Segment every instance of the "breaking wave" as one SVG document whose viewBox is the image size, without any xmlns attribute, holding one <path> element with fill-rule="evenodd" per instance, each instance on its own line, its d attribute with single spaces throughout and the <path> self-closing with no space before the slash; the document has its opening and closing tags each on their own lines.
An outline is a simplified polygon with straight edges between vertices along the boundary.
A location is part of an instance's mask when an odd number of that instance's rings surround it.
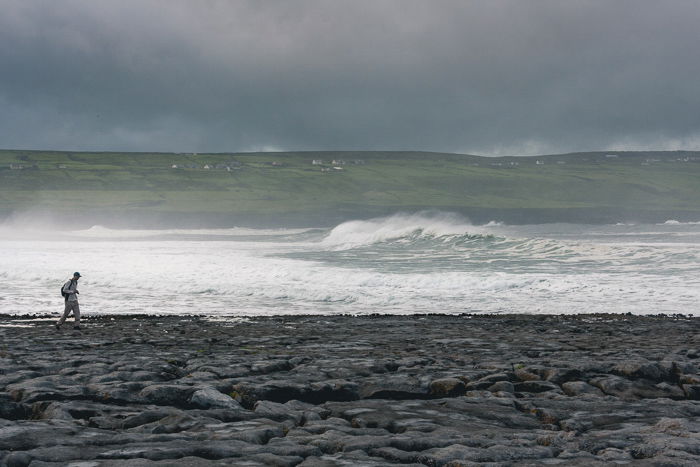
<svg viewBox="0 0 700 467">
<path fill-rule="evenodd" d="M 581 312 L 696 313 L 700 295 L 700 224 L 582 226 L 569 224 L 510 226 L 494 222 L 478 226 L 455 214 L 420 213 L 346 222 L 331 229 L 229 229 L 117 230 L 98 226 L 70 233 L 71 244 L 29 238 L 0 242 L 0 280 L 13 283 L 0 298 L 5 313 L 52 312 L 62 309 L 57 287 L 75 270 L 81 271 L 85 312 L 231 315 L 314 314 L 510 312 L 517 313 L 577 313 Z"/>
<path fill-rule="evenodd" d="M 328 248 L 337 250 L 348 249 L 384 243 L 409 243 L 424 240 L 431 240 L 443 243 L 465 240 L 487 239 L 494 238 L 493 234 L 489 233 L 486 226 L 475 226 L 471 224 L 464 218 L 457 215 L 445 213 L 428 215 L 429 214 L 399 214 L 387 217 L 345 222 L 333 228 L 323 240 L 322 244 Z"/>
<path fill-rule="evenodd" d="M 671 219 L 664 222 L 665 223 L 657 224 L 658 225 L 669 225 L 673 226 L 686 225 L 700 225 L 700 221 L 695 222 L 691 221 L 687 222 L 683 222 L 673 219 Z"/>
</svg>

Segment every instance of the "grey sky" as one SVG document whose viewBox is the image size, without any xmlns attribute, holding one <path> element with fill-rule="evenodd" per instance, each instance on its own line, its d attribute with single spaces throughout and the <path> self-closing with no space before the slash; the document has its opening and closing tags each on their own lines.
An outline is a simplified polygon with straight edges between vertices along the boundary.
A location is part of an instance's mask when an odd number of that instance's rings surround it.
<svg viewBox="0 0 700 467">
<path fill-rule="evenodd" d="M 700 149 L 700 1 L 661 1 L 411 0 L 222 1 L 140 0 L 0 0 L 0 147 L 37 149 L 199 151 L 376 149 L 381 150 L 426 150 L 488 154 L 525 154 L 612 149 Z"/>
</svg>

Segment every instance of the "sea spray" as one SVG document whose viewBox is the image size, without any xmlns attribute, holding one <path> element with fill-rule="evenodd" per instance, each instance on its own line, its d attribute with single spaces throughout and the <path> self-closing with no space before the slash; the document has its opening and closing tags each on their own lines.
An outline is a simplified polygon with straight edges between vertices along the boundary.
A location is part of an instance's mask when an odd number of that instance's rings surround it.
<svg viewBox="0 0 700 467">
<path fill-rule="evenodd" d="M 290 314 L 384 313 L 393 314 L 487 312 L 540 313 L 618 312 L 653 313 L 696 313 L 700 295 L 700 225 L 627 225 L 587 226 L 560 224 L 523 226 L 495 225 L 475 226 L 459 216 L 419 214 L 347 222 L 330 229 L 236 229 L 121 231 L 96 227 L 73 233 L 64 231 L 41 238 L 15 236 L 0 242 L 0 278 L 11 286 L 5 287 L 0 298 L 3 313 L 57 313 L 62 307 L 54 287 L 76 269 L 85 275 L 81 283 L 81 306 L 86 313 L 196 314 L 238 316 Z"/>
<path fill-rule="evenodd" d="M 423 237 L 451 237 L 471 234 L 476 235 L 483 235 L 484 229 L 472 225 L 464 218 L 455 214 L 443 213 L 420 213 L 416 214 L 398 214 L 386 217 L 345 222 L 332 229 L 322 243 L 326 246 L 338 249 L 350 248 L 395 240 Z"/>
</svg>

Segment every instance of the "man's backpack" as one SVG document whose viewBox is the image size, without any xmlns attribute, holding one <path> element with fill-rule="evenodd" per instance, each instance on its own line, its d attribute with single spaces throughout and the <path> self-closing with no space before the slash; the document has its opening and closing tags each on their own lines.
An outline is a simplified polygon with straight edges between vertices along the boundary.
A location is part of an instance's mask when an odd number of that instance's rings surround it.
<svg viewBox="0 0 700 467">
<path fill-rule="evenodd" d="M 61 296 L 65 299 L 63 300 L 67 300 L 69 293 L 65 292 L 64 289 L 66 284 L 64 283 L 61 287 Z M 69 287 L 70 289 L 70 286 Z"/>
</svg>

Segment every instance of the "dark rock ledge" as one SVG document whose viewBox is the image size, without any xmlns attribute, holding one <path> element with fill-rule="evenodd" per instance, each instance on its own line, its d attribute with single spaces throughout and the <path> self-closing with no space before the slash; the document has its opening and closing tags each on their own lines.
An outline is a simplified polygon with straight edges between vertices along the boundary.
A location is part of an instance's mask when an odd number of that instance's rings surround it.
<svg viewBox="0 0 700 467">
<path fill-rule="evenodd" d="M 283 317 L 225 321 L 191 317 L 88 317 L 81 333 L 67 327 L 58 333 L 41 317 L 0 317 L 0 466 L 72 466 L 78 467 L 184 465 L 307 466 L 382 466 L 396 464 L 438 466 L 581 465 L 700 466 L 700 319 L 681 316 L 580 315 L 564 316 L 457 316 Z"/>
</svg>

